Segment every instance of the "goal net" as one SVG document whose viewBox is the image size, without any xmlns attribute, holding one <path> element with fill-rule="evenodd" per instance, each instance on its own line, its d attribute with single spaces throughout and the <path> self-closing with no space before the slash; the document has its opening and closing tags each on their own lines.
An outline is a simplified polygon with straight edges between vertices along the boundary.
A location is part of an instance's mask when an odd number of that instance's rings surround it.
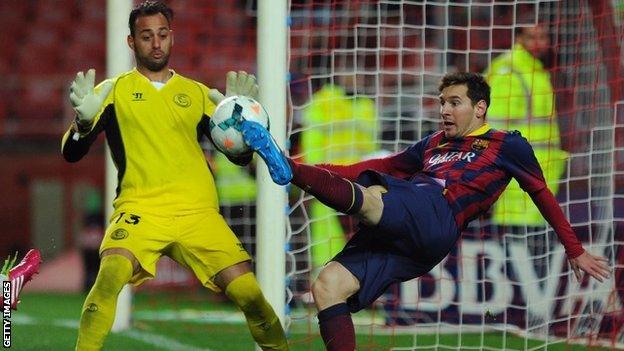
<svg viewBox="0 0 624 351">
<path fill-rule="evenodd" d="M 517 214 L 518 202 L 507 203 L 495 213 L 472 222 L 451 254 L 426 276 L 393 287 L 369 309 L 354 315 L 359 350 L 472 349 L 507 350 L 541 349 L 560 343 L 624 345 L 624 277 L 622 273 L 624 253 L 624 110 L 622 88 L 623 5 L 621 1 L 336 1 L 290 2 L 290 118 L 289 123 L 290 155 L 307 163 L 349 163 L 398 151 L 439 128 L 437 83 L 445 73 L 457 70 L 485 72 L 495 59 L 513 49 L 518 29 L 541 23 L 547 27 L 548 51 L 543 61 L 554 94 L 549 116 L 550 130 L 545 142 L 550 153 L 560 155 L 543 169 L 559 168 L 549 185 L 588 251 L 608 258 L 614 273 L 603 283 L 585 278 L 578 282 L 569 267 L 562 245 L 550 227 L 529 217 L 529 212 Z M 318 336 L 316 314 L 309 291 L 310 285 L 324 263 L 339 251 L 356 228 L 354 220 L 326 208 L 309 195 L 291 188 L 287 255 L 288 323 L 292 345 L 306 345 Z M 538 130 L 537 102 L 522 120 L 531 131 Z M 492 94 L 509 102 L 508 112 L 525 96 L 502 96 L 499 89 Z M 522 219 L 496 226 L 496 216 Z M 376 335 L 388 336 L 381 343 Z M 536 91 L 538 82 L 528 82 Z"/>
<path fill-rule="evenodd" d="M 398 151 L 439 128 L 437 83 L 445 73 L 457 70 L 485 71 L 496 59 L 513 48 L 516 29 L 544 22 L 548 29 L 548 53 L 544 62 L 554 94 L 552 137 L 544 142 L 565 156 L 551 186 L 578 236 L 592 253 L 608 257 L 614 273 L 603 284 L 586 278 L 577 282 L 567 263 L 564 251 L 551 227 L 528 220 L 512 228 L 493 226 L 492 213 L 471 223 L 450 255 L 426 276 L 390 288 L 373 306 L 354 315 L 359 350 L 463 350 L 472 349 L 505 350 L 552 349 L 574 343 L 623 347 L 624 343 L 624 144 L 624 112 L 621 44 L 624 40 L 624 4 L 623 0 L 505 1 L 412 1 L 326 0 L 289 2 L 289 94 L 288 133 L 290 155 L 306 163 L 327 162 L 345 164 Z M 294 187 L 290 187 L 286 250 L 286 324 L 293 349 L 312 350 L 320 347 L 316 315 L 309 287 L 323 265 L 340 250 L 358 226 L 353 218 L 335 213 Z M 223 73 L 228 70 L 255 71 L 255 2 L 178 0 L 170 2 L 176 11 L 176 48 L 185 52 L 172 56 L 172 64 L 188 75 L 223 90 Z M 247 172 L 231 168 L 213 152 L 212 161 L 224 215 L 248 250 L 255 254 L 255 187 Z M 188 318 L 187 307 L 203 310 L 205 299 L 194 276 L 167 259 L 161 260 L 156 279 L 142 287 L 143 292 L 154 293 L 152 304 L 160 307 L 163 290 L 175 289 L 172 298 L 179 307 L 175 319 Z M 501 208 L 502 217 L 519 213 L 514 202 Z M 178 302 L 180 288 L 190 293 L 192 301 Z M 205 326 L 198 323 L 197 333 L 205 333 Z M 507 101 L 517 96 L 498 96 Z"/>
</svg>

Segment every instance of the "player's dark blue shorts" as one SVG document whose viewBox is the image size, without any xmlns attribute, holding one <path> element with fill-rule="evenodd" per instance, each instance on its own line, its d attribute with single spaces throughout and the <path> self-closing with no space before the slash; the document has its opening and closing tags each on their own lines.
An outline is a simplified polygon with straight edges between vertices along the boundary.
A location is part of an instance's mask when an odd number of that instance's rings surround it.
<svg viewBox="0 0 624 351">
<path fill-rule="evenodd" d="M 362 227 L 333 259 L 341 264 L 357 277 L 360 283 L 360 290 L 346 301 L 353 313 L 366 307 L 376 300 L 393 283 L 405 281 L 421 276 L 428 272 L 446 256 L 457 240 L 459 234 L 452 211 L 443 193 L 443 187 L 433 182 L 414 183 L 371 171 L 365 171 L 357 181 L 365 187 L 377 184 L 385 186 L 389 191 L 381 196 L 385 207 L 380 222 L 377 226 Z"/>
</svg>

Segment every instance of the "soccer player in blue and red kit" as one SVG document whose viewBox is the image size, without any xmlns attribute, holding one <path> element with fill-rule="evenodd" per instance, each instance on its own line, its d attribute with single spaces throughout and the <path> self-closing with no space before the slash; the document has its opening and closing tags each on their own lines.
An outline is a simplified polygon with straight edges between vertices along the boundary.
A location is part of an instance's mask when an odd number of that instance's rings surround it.
<svg viewBox="0 0 624 351">
<path fill-rule="evenodd" d="M 323 164 L 313 166 L 296 163 L 280 155 L 264 132 L 256 125 L 243 121 L 242 128 L 245 140 L 266 162 L 271 173 L 279 173 L 287 162 L 292 170 L 291 182 L 332 208 L 360 217 L 361 228 L 339 253 L 324 267 L 312 287 L 318 314 L 321 335 L 329 351 L 355 350 L 355 333 L 350 313 L 356 312 L 372 303 L 393 283 L 409 280 L 426 274 L 447 255 L 468 223 L 486 212 L 498 198 L 513 177 L 529 195 L 560 238 L 576 277 L 581 279 L 581 269 L 600 281 L 611 273 L 606 258 L 594 256 L 585 251 L 544 180 L 541 169 L 528 142 L 519 133 L 491 129 L 486 122 L 486 113 L 490 100 L 490 88 L 480 74 L 463 72 L 444 75 L 439 88 L 439 95 L 442 130 L 424 138 L 401 152 L 379 159 L 369 160 L 346 166 Z"/>
</svg>

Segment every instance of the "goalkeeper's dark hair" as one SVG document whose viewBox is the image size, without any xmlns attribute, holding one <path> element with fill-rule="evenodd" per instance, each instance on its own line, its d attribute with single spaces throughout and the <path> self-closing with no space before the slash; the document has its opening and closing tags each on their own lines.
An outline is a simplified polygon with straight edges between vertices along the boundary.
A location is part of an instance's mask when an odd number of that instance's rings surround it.
<svg viewBox="0 0 624 351">
<path fill-rule="evenodd" d="M 438 88 L 439 92 L 450 86 L 459 85 L 467 85 L 467 95 L 470 99 L 473 106 L 477 104 L 480 100 L 484 100 L 489 107 L 490 103 L 490 87 L 483 76 L 481 74 L 472 72 L 455 72 L 446 74 L 442 79 Z"/>
<path fill-rule="evenodd" d="M 170 26 L 173 19 L 174 14 L 173 10 L 163 3 L 159 1 L 149 1 L 144 1 L 135 7 L 131 12 L 129 16 L 129 21 L 128 23 L 130 31 L 130 35 L 134 37 L 135 23 L 138 17 L 155 15 L 161 13 L 166 19 Z"/>
</svg>

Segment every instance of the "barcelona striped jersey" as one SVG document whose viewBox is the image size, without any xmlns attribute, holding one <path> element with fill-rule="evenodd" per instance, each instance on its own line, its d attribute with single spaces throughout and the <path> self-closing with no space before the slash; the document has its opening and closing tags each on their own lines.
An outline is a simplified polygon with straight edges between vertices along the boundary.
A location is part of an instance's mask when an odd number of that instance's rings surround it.
<svg viewBox="0 0 624 351">
<path fill-rule="evenodd" d="M 486 213 L 502 193 L 513 177 L 517 180 L 521 188 L 531 195 L 539 193 L 537 206 L 556 214 L 551 218 L 545 217 L 554 228 L 570 256 L 575 257 L 583 252 L 582 246 L 568 223 L 563 217 L 554 197 L 547 188 L 541 169 L 531 146 L 518 131 L 504 131 L 493 129 L 485 124 L 469 135 L 459 138 L 446 138 L 442 131 L 429 135 L 402 151 L 384 158 L 364 161 L 353 165 L 343 166 L 323 164 L 319 166 L 335 172 L 348 179 L 355 180 L 361 172 L 369 169 L 416 183 L 435 183 L 444 187 L 444 194 L 451 207 L 459 230 L 464 229 L 470 221 Z M 548 190 L 548 196 L 541 196 L 543 190 Z"/>
</svg>

